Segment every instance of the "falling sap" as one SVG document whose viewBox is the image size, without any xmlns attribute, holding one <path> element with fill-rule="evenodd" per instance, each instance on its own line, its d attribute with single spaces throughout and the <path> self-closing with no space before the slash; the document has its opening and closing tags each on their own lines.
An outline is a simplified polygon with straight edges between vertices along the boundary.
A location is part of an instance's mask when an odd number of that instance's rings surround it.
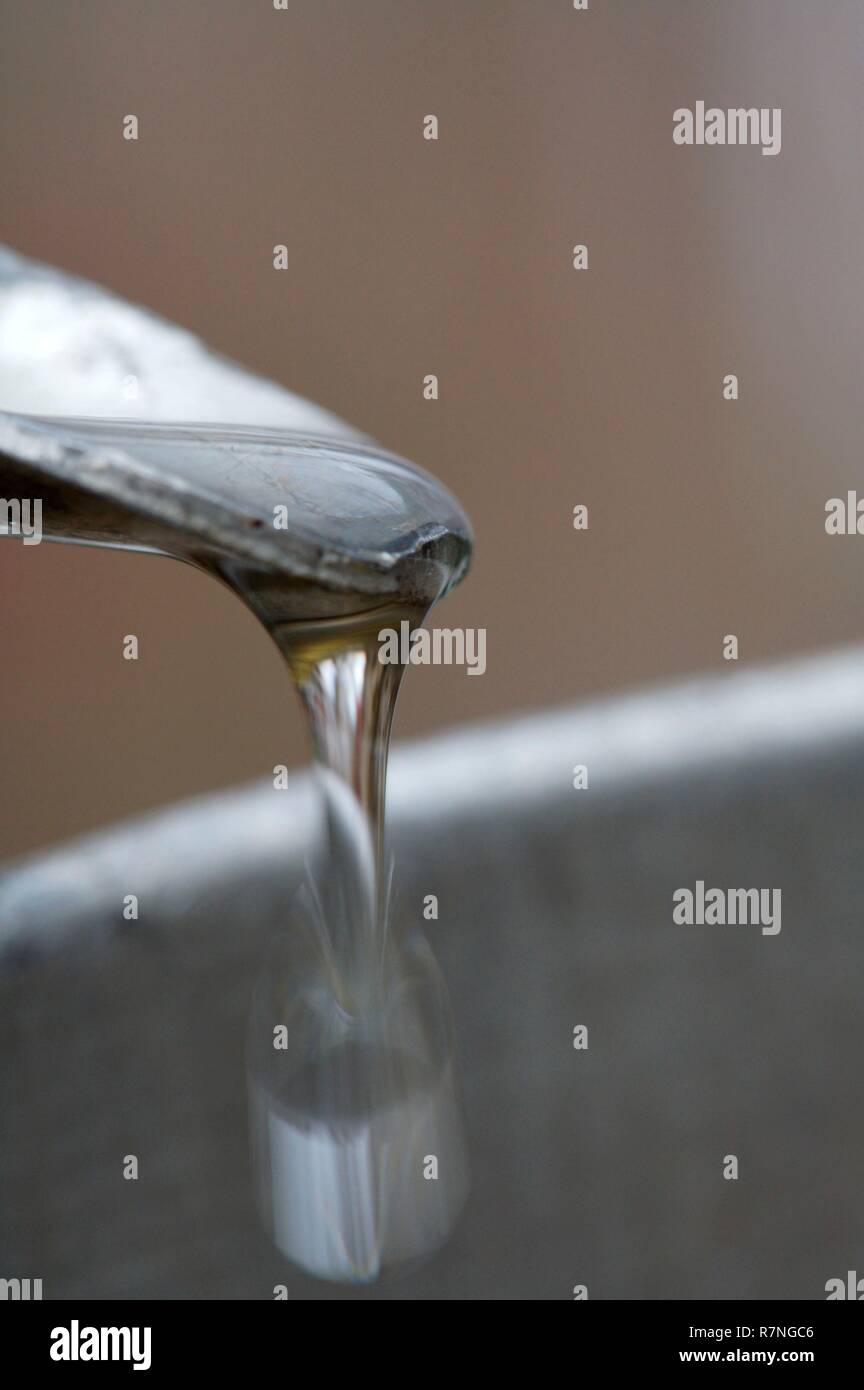
<svg viewBox="0 0 864 1390">
<path fill-rule="evenodd" d="M 378 661 L 378 633 L 405 620 L 416 626 L 465 564 L 467 550 L 452 540 L 469 535 L 463 519 L 449 520 L 454 503 L 426 479 L 422 513 L 418 508 L 417 476 L 406 470 L 370 475 L 368 455 L 361 470 L 342 474 L 345 499 L 331 493 L 330 506 L 359 508 L 363 488 L 370 490 L 364 510 L 386 520 L 386 543 L 402 569 L 399 590 L 371 602 L 368 594 L 303 593 L 304 618 L 296 617 L 299 595 L 291 585 L 263 586 L 234 570 L 232 581 L 272 634 L 286 660 L 306 711 L 326 812 L 326 849 L 307 901 L 259 989 L 251 1027 L 250 1064 L 254 1163 L 261 1211 L 277 1245 L 307 1271 L 328 1279 L 369 1281 L 387 1267 L 422 1258 L 445 1240 L 465 1196 L 467 1170 L 452 1070 L 452 1039 L 446 994 L 433 958 L 418 932 L 406 938 L 393 924 L 384 874 L 384 810 L 387 761 L 394 711 L 404 667 Z M 406 534 L 427 535 L 412 563 L 407 561 Z"/>
<path fill-rule="evenodd" d="M 328 845 L 323 871 L 315 875 L 317 890 L 285 940 L 281 961 L 265 975 L 254 1012 L 250 1050 L 254 1152 L 261 1208 L 277 1244 L 307 1270 L 330 1279 L 373 1280 L 383 1267 L 422 1257 L 444 1241 L 465 1194 L 466 1166 L 453 1082 L 451 1033 L 445 992 L 430 952 L 418 934 L 406 939 L 393 925 L 382 870 L 384 784 L 390 729 L 402 668 L 378 663 L 375 633 L 389 622 L 393 610 L 382 610 L 336 630 L 286 634 L 289 662 L 308 713 L 327 813 Z"/>
<path fill-rule="evenodd" d="M 247 426 L 158 424 L 113 420 L 62 419 L 0 414 L 0 480 L 7 496 L 41 496 L 45 538 L 163 552 L 197 566 L 226 583 L 255 613 L 280 648 L 305 709 L 325 808 L 326 834 L 322 853 L 257 991 L 250 1029 L 249 1057 L 254 1175 L 260 1209 L 277 1246 L 300 1266 L 321 1278 L 371 1281 L 385 1268 L 421 1259 L 445 1240 L 467 1190 L 466 1161 L 454 1085 L 451 1026 L 445 987 L 420 931 L 400 929 L 392 913 L 384 856 L 384 801 L 390 733 L 403 667 L 378 661 L 378 632 L 407 621 L 414 627 L 466 571 L 471 549 L 471 530 L 457 503 L 432 477 L 370 446 Z"/>
</svg>

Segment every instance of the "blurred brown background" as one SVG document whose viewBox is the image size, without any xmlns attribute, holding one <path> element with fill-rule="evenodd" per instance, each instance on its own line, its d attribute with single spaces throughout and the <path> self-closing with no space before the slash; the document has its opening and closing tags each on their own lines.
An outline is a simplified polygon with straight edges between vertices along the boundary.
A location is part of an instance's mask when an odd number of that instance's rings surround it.
<svg viewBox="0 0 864 1390">
<path fill-rule="evenodd" d="M 43 0 L 27 5 L 0 2 L 0 237 L 18 249 L 94 279 L 196 330 L 218 348 L 320 402 L 439 475 L 461 498 L 477 526 L 477 558 L 470 580 L 440 609 L 440 622 L 488 628 L 488 671 L 481 680 L 449 668 L 412 671 L 401 700 L 397 732 L 404 735 L 703 670 L 720 671 L 722 635 L 738 633 L 743 664 L 861 637 L 864 540 L 824 535 L 825 499 L 863 484 L 860 443 L 864 217 L 861 159 L 864 13 L 858 0 L 596 0 L 581 14 L 566 0 L 295 0 L 278 12 L 269 0 Z M 274 648 L 228 593 L 186 567 L 150 558 L 3 542 L 2 855 L 16 853 L 148 807 L 304 760 L 303 729 Z M 671 137 L 674 108 L 706 104 L 783 108 L 782 154 L 768 159 L 752 148 L 675 148 Z M 121 637 L 139 634 L 142 660 L 122 661 Z M 589 504 L 590 531 L 571 530 L 574 503 Z M 742 399 L 723 401 L 724 373 L 738 373 Z M 589 271 L 570 268 L 574 243 L 588 243 Z M 424 374 L 439 375 L 440 400 L 422 399 Z M 126 113 L 140 117 L 138 143 L 121 138 Z M 288 244 L 290 270 L 272 270 L 275 243 Z M 422 139 L 422 118 L 439 116 L 439 142 Z M 562 777 L 579 750 L 562 750 Z"/>
</svg>

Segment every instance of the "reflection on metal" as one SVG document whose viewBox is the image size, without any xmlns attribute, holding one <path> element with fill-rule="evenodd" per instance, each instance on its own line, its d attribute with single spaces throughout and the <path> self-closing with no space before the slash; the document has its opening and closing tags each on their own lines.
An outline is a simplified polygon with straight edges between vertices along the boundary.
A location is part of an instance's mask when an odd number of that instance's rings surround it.
<svg viewBox="0 0 864 1390">
<path fill-rule="evenodd" d="M 212 354 L 191 335 L 88 284 L 0 249 L 0 494 L 41 500 L 45 538 L 164 551 L 201 562 L 230 580 L 238 568 L 316 580 L 329 589 L 378 596 L 415 586 L 435 597 L 446 574 L 456 583 L 467 564 L 471 533 L 457 504 L 432 477 L 375 447 L 328 413 Z M 237 585 L 254 593 L 258 580 Z"/>
<path fill-rule="evenodd" d="M 321 436 L 360 439 L 360 435 L 335 416 L 279 386 L 214 353 L 189 332 L 90 283 L 0 246 L 0 408 L 22 414 L 121 418 L 154 421 L 191 420 L 202 423 L 223 422 L 289 429 Z"/>
</svg>

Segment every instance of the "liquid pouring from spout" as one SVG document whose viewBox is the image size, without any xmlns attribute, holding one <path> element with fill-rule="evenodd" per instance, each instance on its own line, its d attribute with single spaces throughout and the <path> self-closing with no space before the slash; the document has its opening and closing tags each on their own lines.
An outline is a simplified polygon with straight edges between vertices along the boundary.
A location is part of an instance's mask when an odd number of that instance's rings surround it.
<svg viewBox="0 0 864 1390">
<path fill-rule="evenodd" d="M 258 616 L 286 659 L 306 710 L 327 807 L 328 847 L 314 927 L 291 956 L 289 975 L 270 974 L 250 1053 L 258 1199 L 277 1245 L 306 1269 L 324 1278 L 373 1279 L 385 1265 L 422 1257 L 445 1237 L 465 1194 L 464 1154 L 454 1097 L 446 996 L 428 951 L 389 935 L 382 868 L 384 793 L 390 729 L 402 668 L 377 661 L 379 630 L 422 621 L 432 604 L 463 576 L 471 556 L 471 530 L 458 504 L 432 477 L 375 447 L 331 416 L 207 354 L 194 339 L 92 287 L 0 251 L 0 408 L 0 469 L 0 493 L 7 498 L 40 498 L 46 539 L 157 552 L 191 563 L 227 584 Z M 145 388 L 153 418 L 120 419 L 115 387 L 121 362 Z M 20 361 L 37 340 L 55 346 L 54 372 L 40 377 Z M 294 1047 L 275 1063 L 270 1024 L 285 1017 L 294 1023 Z M 178 375 L 184 378 L 203 418 L 191 424 L 176 420 Z M 418 1182 L 430 1148 L 444 1163 L 444 1182 Z M 47 317 L 52 333 L 20 332 Z M 80 397 L 94 416 L 68 414 Z M 89 354 L 81 351 L 81 322 L 87 325 Z M 228 400 L 240 423 L 224 420 Z"/>
<path fill-rule="evenodd" d="M 386 750 L 402 666 L 382 666 L 377 660 L 378 632 L 407 618 L 414 626 L 466 570 L 472 545 L 469 524 L 454 499 L 429 475 L 367 444 L 311 437 L 273 428 L 23 416 L 0 411 L 0 487 L 5 497 L 40 498 L 45 539 L 150 551 L 183 559 L 223 581 L 251 608 L 283 653 L 305 706 L 341 867 L 339 895 L 369 922 L 340 930 L 334 924 L 347 909 L 333 904 L 330 945 L 342 981 L 360 982 L 358 948 L 367 967 L 373 955 L 359 940 L 371 942 L 380 912 Z"/>
</svg>

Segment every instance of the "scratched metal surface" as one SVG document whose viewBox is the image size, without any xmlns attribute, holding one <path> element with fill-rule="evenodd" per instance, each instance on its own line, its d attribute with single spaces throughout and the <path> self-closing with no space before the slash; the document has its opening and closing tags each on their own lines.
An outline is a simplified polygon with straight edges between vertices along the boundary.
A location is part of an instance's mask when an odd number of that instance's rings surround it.
<svg viewBox="0 0 864 1390">
<path fill-rule="evenodd" d="M 410 587 L 436 594 L 446 576 L 456 583 L 467 566 L 471 531 L 456 501 L 427 474 L 380 450 L 356 431 L 318 407 L 216 355 L 190 333 L 87 282 L 32 261 L 0 245 L 0 493 L 5 497 L 38 497 L 42 503 L 45 538 L 103 544 L 134 543 L 138 548 L 230 557 L 232 562 L 376 596 Z M 288 525 L 274 527 L 274 506 L 286 508 Z"/>
<path fill-rule="evenodd" d="M 455 734 L 396 752 L 391 802 L 403 913 L 417 917 L 423 894 L 438 893 L 441 918 L 428 929 L 452 991 L 473 1175 L 472 1197 L 450 1245 L 420 1271 L 367 1289 L 318 1284 L 291 1270 L 259 1231 L 253 1210 L 246 1140 L 244 1037 L 250 990 L 270 934 L 290 921 L 290 900 L 312 832 L 314 804 L 303 778 L 282 794 L 262 785 L 197 802 L 7 869 L 0 879 L 3 1181 L 0 1250 L 4 1272 L 43 1278 L 45 1297 L 267 1299 L 284 1282 L 292 1298 L 567 1299 L 578 1282 L 595 1298 L 823 1298 L 825 1281 L 860 1266 L 864 1227 L 861 1087 L 864 869 L 858 827 L 864 779 L 864 654 L 854 651 L 764 672 L 751 672 Z M 755 927 L 675 927 L 672 892 L 701 878 L 709 884 L 782 888 L 782 932 L 767 938 Z M 132 890 L 142 897 L 140 922 L 123 923 L 119 903 Z M 590 789 L 573 792 L 568 774 L 575 761 L 589 764 Z M 739 1181 L 722 1180 L 723 1155 L 740 1157 Z M 139 1156 L 139 1181 L 122 1180 L 122 1156 Z M 574 1024 L 589 1026 L 588 1052 L 572 1050 Z"/>
</svg>

